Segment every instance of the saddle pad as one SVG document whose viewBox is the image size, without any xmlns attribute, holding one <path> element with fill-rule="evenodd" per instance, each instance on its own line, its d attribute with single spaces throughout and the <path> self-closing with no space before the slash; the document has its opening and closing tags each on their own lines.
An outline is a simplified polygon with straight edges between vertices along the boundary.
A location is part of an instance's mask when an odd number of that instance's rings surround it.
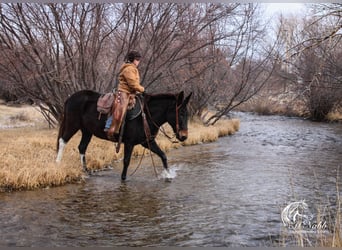
<svg viewBox="0 0 342 250">
<path fill-rule="evenodd" d="M 127 121 L 132 120 L 139 116 L 141 113 L 141 107 L 140 102 L 141 101 L 137 100 L 138 97 L 134 97 L 136 98 L 136 100 L 134 107 L 130 110 L 127 110 L 126 119 Z"/>
</svg>

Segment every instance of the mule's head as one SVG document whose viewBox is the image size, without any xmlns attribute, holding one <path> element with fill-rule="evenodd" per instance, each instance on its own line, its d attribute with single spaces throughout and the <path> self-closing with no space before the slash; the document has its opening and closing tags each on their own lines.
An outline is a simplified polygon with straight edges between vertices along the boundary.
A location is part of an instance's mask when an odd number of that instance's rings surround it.
<svg viewBox="0 0 342 250">
<path fill-rule="evenodd" d="M 174 108 L 170 109 L 170 111 L 168 115 L 168 122 L 171 126 L 173 130 L 176 135 L 176 137 L 179 141 L 183 141 L 187 139 L 188 135 L 188 116 L 187 105 L 189 101 L 192 94 L 191 92 L 184 100 L 184 93 L 183 91 L 176 95 L 176 104 Z"/>
</svg>

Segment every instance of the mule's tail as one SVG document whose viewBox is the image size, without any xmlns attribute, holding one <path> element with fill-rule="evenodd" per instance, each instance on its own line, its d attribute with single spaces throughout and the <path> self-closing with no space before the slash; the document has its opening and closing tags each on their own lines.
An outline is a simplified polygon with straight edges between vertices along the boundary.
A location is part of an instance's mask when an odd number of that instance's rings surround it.
<svg viewBox="0 0 342 250">
<path fill-rule="evenodd" d="M 58 164 L 61 160 L 63 155 L 64 148 L 66 143 L 64 141 L 62 137 L 64 133 L 65 129 L 66 119 L 65 109 L 64 112 L 63 116 L 62 114 L 62 119 L 61 121 L 59 130 L 57 140 L 57 145 L 56 150 L 57 148 L 57 154 L 56 161 Z"/>
<path fill-rule="evenodd" d="M 56 150 L 58 153 L 59 149 L 59 143 L 60 145 L 59 141 L 62 136 L 64 132 L 65 126 L 65 114 L 62 114 L 62 119 L 60 125 L 58 134 L 57 139 Z"/>
</svg>

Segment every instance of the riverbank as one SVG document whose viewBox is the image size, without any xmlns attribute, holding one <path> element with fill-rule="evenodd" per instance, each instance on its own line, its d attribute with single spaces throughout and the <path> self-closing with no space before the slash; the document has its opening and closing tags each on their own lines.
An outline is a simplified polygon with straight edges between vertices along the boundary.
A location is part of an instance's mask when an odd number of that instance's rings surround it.
<svg viewBox="0 0 342 250">
<path fill-rule="evenodd" d="M 85 176 L 80 163 L 78 150 L 78 146 L 81 136 L 80 131 L 70 140 L 65 149 L 65 152 L 61 163 L 56 165 L 55 160 L 58 129 L 48 129 L 48 125 L 44 122 L 43 118 L 35 108 L 31 106 L 11 107 L 0 105 L 0 145 L 1 149 L 0 156 L 1 160 L 0 171 L 0 191 L 25 190 L 63 185 L 69 183 L 75 183 L 83 181 Z M 201 143 L 205 143 L 215 141 L 220 137 L 232 134 L 239 130 L 240 122 L 236 119 L 219 121 L 215 126 L 204 127 L 199 121 L 190 121 L 189 126 L 189 137 L 185 142 L 179 143 L 173 143 L 160 132 L 157 138 L 157 141 L 163 151 L 167 151 L 174 149 Z M 87 167 L 94 171 L 101 170 L 113 165 L 113 162 L 123 158 L 123 146 L 118 154 L 115 153 L 115 144 L 110 142 L 93 137 L 89 145 L 87 152 Z M 149 155 L 149 151 L 144 149 L 139 145 L 135 147 L 132 157 L 139 157 L 144 153 Z M 171 127 L 165 125 L 164 129 L 168 135 L 172 135 Z"/>
<path fill-rule="evenodd" d="M 237 109 L 242 112 L 251 112 L 260 115 L 276 115 L 292 117 L 296 117 L 309 118 L 310 114 L 304 102 L 298 99 L 294 93 L 290 92 L 289 93 L 273 94 L 267 93 L 263 95 L 256 96 L 239 106 Z M 325 118 L 325 122 L 332 123 L 342 123 L 342 105 L 338 105 L 329 112 Z"/>
</svg>

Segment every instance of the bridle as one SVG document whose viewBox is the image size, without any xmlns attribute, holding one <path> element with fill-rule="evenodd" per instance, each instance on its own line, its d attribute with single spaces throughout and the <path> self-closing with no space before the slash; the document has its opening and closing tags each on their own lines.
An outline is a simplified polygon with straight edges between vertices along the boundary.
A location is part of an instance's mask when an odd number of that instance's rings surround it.
<svg viewBox="0 0 342 250">
<path fill-rule="evenodd" d="M 179 110 L 183 104 L 177 105 L 177 98 L 176 101 L 176 105 L 175 109 L 176 115 L 176 132 L 173 136 L 169 136 L 166 132 L 162 126 L 158 126 L 154 120 L 153 120 L 149 109 L 147 105 L 146 106 L 144 101 L 143 103 L 140 98 L 138 98 L 140 102 L 142 108 L 142 114 L 143 120 L 146 120 L 146 114 L 144 113 L 144 109 L 146 109 L 147 113 L 147 114 L 153 125 L 161 131 L 163 135 L 167 138 L 173 143 L 177 143 L 179 142 L 172 139 L 175 137 L 175 134 L 178 134 L 180 130 L 179 127 L 179 120 L 178 113 L 179 115 Z M 145 127 L 145 132 L 147 141 L 149 141 L 152 136 L 151 135 L 149 131 L 148 132 L 147 132 Z M 147 121 L 145 122 L 144 123 L 144 127 L 146 126 L 148 127 L 147 129 L 149 130 L 148 123 L 147 125 Z"/>
<path fill-rule="evenodd" d="M 179 116 L 178 118 L 179 109 L 181 108 L 182 104 L 178 106 L 177 105 L 177 100 L 176 103 L 176 109 L 175 107 L 176 115 L 176 134 L 180 133 L 179 132 Z"/>
</svg>

